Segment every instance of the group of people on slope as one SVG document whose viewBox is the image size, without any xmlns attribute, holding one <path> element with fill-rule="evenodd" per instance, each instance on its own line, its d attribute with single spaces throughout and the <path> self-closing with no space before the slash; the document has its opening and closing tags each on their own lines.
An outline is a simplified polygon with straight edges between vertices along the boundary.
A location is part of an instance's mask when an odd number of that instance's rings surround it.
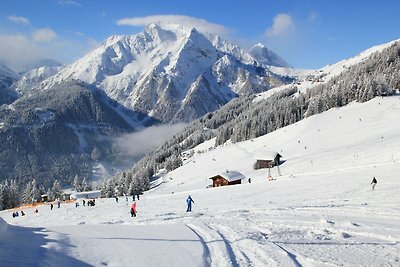
<svg viewBox="0 0 400 267">
<path fill-rule="evenodd" d="M 194 203 L 194 201 L 190 195 L 189 194 L 186 200 L 187 207 L 186 212 L 191 212 L 192 210 L 192 203 Z M 131 206 L 130 211 L 131 217 L 136 217 L 137 215 L 137 208 L 136 201 L 133 201 Z"/>
<path fill-rule="evenodd" d="M 15 217 L 19 217 L 19 213 L 20 212 L 16 211 L 12 213 L 12 217 L 15 218 Z M 24 216 L 25 214 L 22 210 L 21 212 L 21 216 Z"/>
</svg>

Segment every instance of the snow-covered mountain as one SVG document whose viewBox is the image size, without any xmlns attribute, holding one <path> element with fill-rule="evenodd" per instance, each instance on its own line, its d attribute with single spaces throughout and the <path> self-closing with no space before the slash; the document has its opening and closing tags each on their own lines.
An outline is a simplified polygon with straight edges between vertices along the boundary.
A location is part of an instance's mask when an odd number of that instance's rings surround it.
<svg viewBox="0 0 400 267">
<path fill-rule="evenodd" d="M 48 186 L 56 179 L 67 185 L 70 179 L 77 175 L 83 177 L 90 177 L 94 168 L 100 164 L 111 164 L 117 168 L 127 157 L 121 157 L 113 146 L 115 138 L 134 131 L 133 127 L 110 106 L 109 102 L 100 92 L 92 90 L 81 83 L 71 82 L 56 86 L 45 91 L 25 95 L 8 105 L 0 105 L 0 182 L 6 179 L 17 179 L 19 183 L 24 184 L 34 177 L 38 183 Z"/>
<path fill-rule="evenodd" d="M 23 95 L 27 93 L 31 93 L 31 92 L 39 87 L 40 87 L 41 82 L 54 75 L 60 71 L 63 67 L 61 65 L 59 66 L 40 66 L 42 67 L 32 69 L 27 72 L 16 82 L 12 85 L 12 89 L 13 88 L 21 95 Z"/>
<path fill-rule="evenodd" d="M 258 43 L 249 49 L 249 53 L 257 62 L 263 64 L 261 65 L 266 66 L 283 67 L 288 68 L 291 66 L 286 62 L 278 55 L 260 43 Z"/>
<path fill-rule="evenodd" d="M 259 66 L 253 58 L 243 50 L 229 43 L 217 36 L 206 36 L 200 33 L 194 28 L 187 28 L 180 26 L 161 27 L 155 24 L 150 24 L 141 33 L 130 36 L 114 36 L 109 38 L 98 48 L 81 59 L 63 69 L 58 73 L 43 83 L 44 89 L 71 79 L 81 80 L 102 90 L 111 98 L 129 109 L 143 113 L 161 122 L 180 121 L 189 121 L 216 109 L 238 95 L 258 93 L 284 83 L 280 77 Z"/>
<path fill-rule="evenodd" d="M 0 105 L 2 104 L 6 104 L 10 103 L 16 99 L 17 97 L 16 91 L 10 88 L 10 87 L 14 82 L 18 80 L 18 74 L 17 74 L 3 63 L 0 60 Z"/>
<path fill-rule="evenodd" d="M 20 72 L 19 73 L 23 75 L 24 74 L 31 71 L 31 70 L 36 69 L 43 67 L 55 68 L 56 67 L 61 67 L 62 65 L 61 63 L 53 59 L 48 58 L 44 58 L 32 62 L 24 66 Z"/>
</svg>

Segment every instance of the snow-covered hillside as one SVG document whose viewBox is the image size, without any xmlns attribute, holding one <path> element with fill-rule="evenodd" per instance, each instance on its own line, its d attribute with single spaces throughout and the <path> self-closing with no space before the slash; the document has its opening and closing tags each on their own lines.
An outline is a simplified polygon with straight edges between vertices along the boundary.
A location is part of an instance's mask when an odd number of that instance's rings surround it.
<svg viewBox="0 0 400 267">
<path fill-rule="evenodd" d="M 30 93 L 38 87 L 42 81 L 54 75 L 62 69 L 62 66 L 41 66 L 41 67 L 33 69 L 32 69 L 27 72 L 16 82 L 11 86 L 21 95 L 25 95 L 24 94 Z"/>
<path fill-rule="evenodd" d="M 1 265 L 95 265 L 123 266 L 127 265 L 160 266 L 398 266 L 400 259 L 400 181 L 398 175 L 400 171 L 400 142 L 398 137 L 400 132 L 400 96 L 385 98 L 377 98 L 362 104 L 354 103 L 339 109 L 333 109 L 256 139 L 234 144 L 230 144 L 202 153 L 197 153 L 181 167 L 165 175 L 160 185 L 137 199 L 138 217 L 131 218 L 129 212 L 130 199 L 120 198 L 118 203 L 113 199 L 98 199 L 95 207 L 86 207 L 63 203 L 59 209 L 50 210 L 48 205 L 38 207 L 40 213 L 34 214 L 32 208 L 25 208 L 25 217 L 12 218 L 11 211 L 2 211 L 0 215 L 6 221 L 0 221 L 0 247 Z M 240 171 L 253 182 L 228 187 L 206 188 L 211 182 L 210 177 L 227 169 Z M 284 162 L 280 167 L 281 177 L 275 167 L 271 171 L 274 181 L 267 181 L 267 169 L 253 170 L 252 165 L 257 157 L 270 150 L 279 152 L 283 157 Z M 185 212 L 185 199 L 189 193 L 194 198 L 193 213 Z M 376 177 L 378 181 L 375 191 L 370 190 L 372 177 Z M 206 145 L 198 148 L 206 151 Z"/>
<path fill-rule="evenodd" d="M 268 91 L 260 94 L 260 98 L 266 98 L 278 91 L 281 91 L 290 87 L 296 87 L 300 93 L 327 82 L 345 72 L 353 66 L 365 61 L 375 53 L 379 53 L 400 41 L 399 39 L 390 42 L 374 46 L 363 51 L 355 56 L 338 62 L 334 64 L 325 66 L 317 70 L 298 69 L 287 67 L 269 66 L 268 68 L 271 72 L 281 76 L 288 76 L 294 78 L 294 83 L 280 86 Z"/>
<path fill-rule="evenodd" d="M 259 66 L 250 55 L 238 47 L 229 43 L 218 36 L 205 36 L 194 28 L 187 28 L 175 25 L 161 27 L 155 24 L 150 24 L 139 34 L 128 36 L 115 36 L 111 37 L 97 49 L 74 63 L 66 67 L 57 74 L 44 82 L 42 87 L 47 88 L 67 80 L 76 79 L 97 87 L 104 91 L 111 98 L 129 109 L 142 112 L 144 116 L 148 115 L 162 122 L 177 121 L 190 121 L 218 108 L 236 96 L 266 91 L 270 88 L 284 83 L 280 77 Z"/>
</svg>

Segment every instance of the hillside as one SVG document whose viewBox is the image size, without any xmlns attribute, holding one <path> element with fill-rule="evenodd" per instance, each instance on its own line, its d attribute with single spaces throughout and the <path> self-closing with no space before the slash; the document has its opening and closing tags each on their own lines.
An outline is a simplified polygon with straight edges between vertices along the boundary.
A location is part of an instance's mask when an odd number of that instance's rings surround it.
<svg viewBox="0 0 400 267">
<path fill-rule="evenodd" d="M 191 149 L 197 145 L 207 140 L 213 139 L 215 146 L 223 145 L 228 142 L 240 142 L 261 136 L 297 122 L 307 117 L 324 112 L 330 109 L 344 106 L 354 101 L 363 102 L 367 101 L 378 95 L 390 95 L 399 90 L 400 79 L 397 74 L 400 70 L 400 46 L 398 42 L 392 42 L 366 51 L 354 58 L 363 60 L 348 60 L 355 63 L 330 78 L 319 82 L 311 82 L 307 80 L 288 86 L 274 88 L 265 93 L 236 99 L 214 112 L 208 114 L 190 124 L 186 129 L 179 133 L 142 159 L 131 169 L 126 172 L 146 186 L 139 190 L 147 190 L 149 185 L 148 180 L 161 169 L 173 170 L 182 165 L 182 153 L 191 153 Z M 121 184 L 132 183 L 123 177 L 118 176 L 113 179 L 112 183 Z"/>
<path fill-rule="evenodd" d="M 0 181 L 7 179 L 17 179 L 20 184 L 24 184 L 28 181 L 35 179 L 41 184 L 47 187 L 51 186 L 56 178 L 68 185 L 70 181 L 76 175 L 83 177 L 90 177 L 95 164 L 114 162 L 114 165 L 123 164 L 120 156 L 113 146 L 114 138 L 126 133 L 134 131 L 133 127 L 110 106 L 112 102 L 108 102 L 101 94 L 82 83 L 71 83 L 55 86 L 45 92 L 39 92 L 30 96 L 26 95 L 9 105 L 0 106 Z"/>
<path fill-rule="evenodd" d="M 17 95 L 16 91 L 10 88 L 13 83 L 18 80 L 18 76 L 14 71 L 9 68 L 3 63 L 0 60 L 0 105 L 12 103 L 13 101 L 17 99 Z"/>
<path fill-rule="evenodd" d="M 399 95 L 385 98 L 376 98 L 364 103 L 354 103 L 313 116 L 264 136 L 243 142 L 225 145 L 204 153 L 196 153 L 189 162 L 172 172 L 166 174 L 158 187 L 144 194 L 138 201 L 138 217 L 132 219 L 128 213 L 131 197 L 127 203 L 122 196 L 117 204 L 114 199 L 97 199 L 95 207 L 75 207 L 74 203 L 61 205 L 60 209 L 51 210 L 47 205 L 39 207 L 39 214 L 34 214 L 31 208 L 23 209 L 27 215 L 13 219 L 10 211 L 1 211 L 0 215 L 10 226 L 0 220 L 0 254 L 7 265 L 28 264 L 125 265 L 135 263 L 150 266 L 168 265 L 219 266 L 398 266 L 400 250 L 400 200 L 398 196 L 400 163 L 400 142 L 398 138 L 400 113 L 399 108 Z M 209 177 L 226 169 L 237 170 L 252 179 L 252 183 L 218 188 L 206 188 L 210 183 Z M 266 181 L 266 169 L 252 170 L 252 164 L 258 156 L 269 150 L 278 151 L 284 157 L 280 177 L 275 167 L 271 171 L 274 181 Z M 185 213 L 185 198 L 190 193 L 195 202 L 192 213 Z M 378 181 L 375 191 L 371 190 L 371 179 L 375 176 Z M 28 257 L 9 257 L 26 250 Z M 22 242 L 28 237 L 31 242 Z M 208 147 L 198 147 L 202 150 Z"/>
</svg>

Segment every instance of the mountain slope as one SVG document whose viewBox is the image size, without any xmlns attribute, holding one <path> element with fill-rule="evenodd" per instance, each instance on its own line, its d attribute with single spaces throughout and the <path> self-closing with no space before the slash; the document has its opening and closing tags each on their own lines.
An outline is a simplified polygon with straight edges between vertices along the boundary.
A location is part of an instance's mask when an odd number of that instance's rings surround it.
<svg viewBox="0 0 400 267">
<path fill-rule="evenodd" d="M 400 141 L 398 137 L 400 116 L 398 96 L 383 99 L 377 98 L 365 103 L 355 103 L 317 115 L 253 140 L 223 146 L 204 153 L 195 153 L 193 159 L 180 168 L 163 176 L 158 187 L 143 194 L 137 202 L 138 215 L 134 218 L 130 217 L 129 210 L 132 198 L 127 200 L 123 196 L 117 203 L 114 198 L 96 199 L 96 207 L 76 207 L 74 203 L 62 203 L 60 208 L 52 210 L 47 205 L 19 208 L 27 214 L 13 219 L 11 210 L 0 212 L 0 254 L 8 265 L 24 265 L 28 258 L 30 265 L 112 265 L 125 266 L 133 262 L 148 266 L 172 265 L 209 266 L 397 266 L 400 250 L 399 185 Z M 253 170 L 252 165 L 256 158 L 269 150 L 280 151 L 285 161 L 280 167 L 281 177 L 275 167 L 270 171 L 275 180 L 267 181 L 268 169 Z M 211 182 L 210 177 L 226 169 L 239 170 L 246 178 L 241 185 L 206 188 Z M 194 201 L 192 212 L 185 212 L 185 200 L 190 193 Z M 30 257 L 9 257 L 15 251 L 26 251 Z M 373 192 L 370 183 L 374 175 L 379 182 Z M 36 207 L 40 213 L 33 213 Z M 45 228 L 38 233 L 38 227 Z M 182 257 L 182 251 L 188 252 Z M 247 183 L 248 177 L 253 182 Z"/>
<path fill-rule="evenodd" d="M 65 183 L 76 175 L 90 178 L 94 164 L 101 162 L 113 163 L 117 164 L 118 154 L 113 149 L 113 137 L 135 130 L 105 101 L 104 97 L 82 84 L 72 83 L 64 83 L 46 91 L 20 98 L 11 105 L 5 105 L 0 108 L 0 164 L 1 173 L 0 179 L 16 179 L 21 183 L 35 178 L 41 184 L 49 186 L 53 183 L 54 179 L 58 179 Z"/>
<path fill-rule="evenodd" d="M 11 87 L 17 91 L 19 95 L 30 94 L 35 90 L 38 90 L 38 87 L 40 87 L 41 82 L 54 75 L 62 69 L 62 66 L 41 66 L 41 67 L 33 69 L 30 70 L 23 74 L 23 76 L 16 82 Z"/>
<path fill-rule="evenodd" d="M 222 39 L 214 36 L 211 40 L 193 28 L 176 27 L 165 29 L 155 24 L 151 24 L 145 28 L 143 32 L 132 36 L 113 36 L 97 49 L 83 58 L 65 68 L 42 84 L 45 88 L 66 80 L 76 79 L 95 86 L 102 90 L 111 98 L 129 109 L 146 114 L 162 122 L 181 121 L 190 121 L 216 109 L 238 95 L 258 93 L 285 82 L 280 77 L 257 65 L 252 57 L 237 47 L 228 43 Z"/>
<path fill-rule="evenodd" d="M 17 92 L 9 87 L 18 79 L 18 75 L 4 64 L 0 61 L 0 105 L 12 103 L 17 97 Z"/>
<path fill-rule="evenodd" d="M 184 130 L 139 161 L 128 173 L 146 185 L 142 190 L 149 188 L 149 179 L 161 169 L 173 170 L 183 164 L 181 153 L 189 153 L 193 147 L 207 140 L 213 139 L 216 146 L 231 142 L 238 142 L 258 137 L 299 121 L 307 117 L 324 112 L 330 109 L 346 105 L 354 101 L 365 102 L 379 95 L 391 95 L 399 92 L 400 77 L 396 74 L 400 71 L 400 43 L 394 43 L 381 50 L 377 51 L 361 62 L 350 67 L 327 82 L 318 83 L 308 88 L 304 86 L 300 90 L 294 85 L 287 87 L 273 89 L 269 92 L 246 98 L 240 98 L 229 103 L 217 111 L 210 113 L 195 121 Z M 120 177 L 114 177 L 117 181 Z"/>
</svg>

